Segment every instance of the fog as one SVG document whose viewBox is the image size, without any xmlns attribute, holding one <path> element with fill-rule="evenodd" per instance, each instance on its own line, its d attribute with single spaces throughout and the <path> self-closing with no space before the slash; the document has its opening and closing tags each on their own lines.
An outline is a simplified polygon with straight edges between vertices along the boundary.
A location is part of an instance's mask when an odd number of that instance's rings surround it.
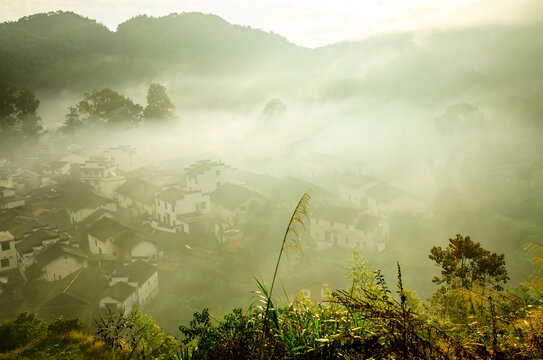
<svg viewBox="0 0 543 360">
<path fill-rule="evenodd" d="M 250 291 L 257 289 L 253 276 L 270 280 L 283 233 L 296 203 L 305 190 L 313 196 L 310 209 L 329 204 L 352 207 L 339 191 L 353 174 L 364 175 L 398 188 L 423 201 L 433 213 L 430 218 L 393 213 L 382 214 L 390 225 L 390 234 L 382 251 L 361 251 L 393 284 L 396 260 L 403 265 L 404 285 L 416 291 L 425 300 L 436 290 L 430 279 L 437 270 L 428 257 L 431 246 L 443 246 L 456 234 L 470 235 L 486 248 L 504 254 L 510 277 L 509 288 L 517 287 L 534 270 L 521 245 L 541 238 L 543 175 L 541 158 L 543 71 L 543 24 L 526 25 L 480 26 L 451 30 L 394 33 L 315 49 L 294 48 L 270 52 L 259 50 L 252 54 L 250 66 L 239 69 L 226 58 L 217 71 L 195 71 L 187 65 L 166 66 L 145 77 L 136 71 L 130 80 L 100 78 L 88 87 L 80 84 L 51 89 L 47 84 L 33 88 L 41 104 L 37 111 L 44 127 L 34 144 L 2 150 L 15 167 L 43 171 L 43 164 L 73 153 L 88 158 L 120 145 L 134 147 L 145 165 L 153 170 L 142 179 L 164 189 L 171 185 L 185 187 L 184 170 L 194 162 L 207 159 L 221 161 L 237 170 L 234 182 L 251 187 L 249 176 L 265 175 L 270 189 L 265 194 L 266 204 L 249 215 L 251 221 L 237 225 L 247 236 L 231 250 L 225 243 L 191 238 L 159 251 L 184 251 L 179 272 L 162 271 L 158 255 L 160 294 L 143 308 L 171 333 L 193 313 L 207 306 L 218 316 L 235 306 L 247 306 L 251 301 Z M 91 91 L 108 87 L 143 106 L 151 83 L 163 84 L 176 109 L 173 118 L 163 122 L 112 126 L 93 124 L 69 134 L 60 133 L 69 106 L 75 106 Z M 343 273 L 350 246 L 320 249 L 308 230 L 302 243 L 303 257 L 292 255 L 280 267 L 280 280 L 290 294 L 315 281 L 339 288 L 345 285 Z M 3 292 L 3 318 L 27 307 L 40 312 L 27 300 L 16 306 L 10 291 Z M 26 199 L 25 207 L 9 210 L 25 216 L 33 213 L 31 192 L 18 194 Z M 191 257 L 189 248 L 203 248 L 214 256 Z M 142 224 L 142 217 L 129 220 L 134 228 Z M 15 293 L 24 296 L 28 282 Z M 75 223 L 66 230 L 72 233 L 80 226 Z M 278 107 L 265 109 L 272 99 Z M 198 57 L 207 57 L 204 49 Z M 79 240 L 88 243 L 86 235 Z"/>
</svg>

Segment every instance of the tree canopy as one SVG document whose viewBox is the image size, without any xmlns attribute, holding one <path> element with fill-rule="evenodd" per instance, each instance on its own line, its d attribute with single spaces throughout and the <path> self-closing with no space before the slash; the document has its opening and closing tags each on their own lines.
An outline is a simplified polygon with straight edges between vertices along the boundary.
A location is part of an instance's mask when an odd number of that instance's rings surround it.
<svg viewBox="0 0 543 360">
<path fill-rule="evenodd" d="M 443 284 L 452 288 L 459 287 L 470 290 L 477 285 L 484 287 L 490 286 L 496 290 L 502 290 L 502 285 L 506 283 L 509 279 L 505 265 L 504 254 L 497 254 L 483 248 L 479 242 L 472 241 L 470 237 L 457 234 L 455 239 L 449 239 L 449 245 L 444 249 L 440 247 L 433 247 L 429 256 L 431 260 L 435 261 L 436 265 L 441 268 L 441 277 L 434 277 L 433 282 L 437 284 Z"/>
<path fill-rule="evenodd" d="M 11 142 L 22 140 L 36 140 L 39 133 L 42 130 L 41 119 L 37 112 L 40 102 L 36 97 L 32 90 L 25 88 L 20 88 L 6 81 L 0 80 L 0 138 L 3 145 L 10 146 Z"/>
<path fill-rule="evenodd" d="M 167 95 L 165 87 L 157 83 L 154 83 L 149 86 L 147 97 L 147 105 L 144 111 L 144 115 L 145 119 L 150 119 L 163 120 L 173 118 L 175 110 L 175 106 Z"/>
</svg>

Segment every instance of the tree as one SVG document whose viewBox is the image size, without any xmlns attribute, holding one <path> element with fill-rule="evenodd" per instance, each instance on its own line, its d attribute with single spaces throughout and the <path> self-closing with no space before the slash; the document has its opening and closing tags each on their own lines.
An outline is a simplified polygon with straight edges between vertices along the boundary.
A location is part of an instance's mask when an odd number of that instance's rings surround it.
<svg viewBox="0 0 543 360">
<path fill-rule="evenodd" d="M 5 321 L 0 327 L 0 352 L 5 352 L 25 345 L 46 335 L 47 331 L 47 325 L 34 314 L 23 312 L 18 315 L 15 319 Z"/>
<path fill-rule="evenodd" d="M 0 130 L 4 133 L 14 126 L 13 125 L 16 123 L 15 115 L 17 111 L 16 104 L 17 92 L 17 88 L 12 84 L 6 81 L 0 80 Z"/>
<path fill-rule="evenodd" d="M 166 92 L 166 88 L 159 84 L 155 83 L 150 85 L 147 96 L 147 105 L 144 111 L 144 118 L 149 119 L 163 120 L 170 119 L 174 116 L 175 110 L 175 106 L 169 98 Z"/>
<path fill-rule="evenodd" d="M 262 117 L 266 120 L 271 120 L 281 118 L 286 112 L 287 108 L 285 104 L 279 99 L 278 98 L 274 98 L 274 99 L 269 100 L 262 112 Z"/>
<path fill-rule="evenodd" d="M 61 132 L 65 134 L 72 133 L 77 130 L 81 128 L 84 124 L 82 120 L 80 118 L 79 113 L 77 109 L 77 107 L 71 106 L 68 108 L 68 112 L 65 116 L 65 122 L 64 120 L 63 125 L 60 129 L 60 133 Z"/>
<path fill-rule="evenodd" d="M 19 91 L 19 94 L 16 100 L 16 106 L 18 110 L 18 118 L 20 123 L 20 127 L 23 134 L 28 137 L 35 138 L 42 129 L 43 128 L 40 123 L 42 119 L 38 116 L 37 112 L 40 102 L 35 96 L 33 92 L 30 89 L 24 88 Z"/>
<path fill-rule="evenodd" d="M 460 288 L 471 290 L 474 286 L 491 287 L 495 290 L 503 290 L 502 284 L 505 284 L 509 279 L 505 266 L 504 255 L 491 252 L 483 248 L 479 242 L 473 242 L 469 236 L 464 237 L 458 233 L 454 239 L 449 239 L 449 245 L 444 250 L 440 247 L 433 247 L 429 256 L 431 260 L 435 261 L 436 265 L 441 268 L 441 277 L 434 277 L 433 282 L 439 284 L 452 288 Z"/>
<path fill-rule="evenodd" d="M 101 90 L 94 90 L 90 93 L 86 93 L 83 100 L 78 103 L 76 107 L 79 114 L 83 116 L 82 123 L 94 123 L 111 125 L 118 124 L 127 124 L 136 125 L 141 119 L 143 109 L 141 105 L 136 104 L 130 99 L 109 88 L 105 88 Z"/>
<path fill-rule="evenodd" d="M 9 147 L 23 138 L 35 140 L 42 128 L 41 123 L 41 119 L 37 113 L 40 102 L 35 96 L 32 90 L 25 88 L 19 89 L 14 85 L 5 81 L 0 81 L 0 133 L 2 145 Z"/>
</svg>

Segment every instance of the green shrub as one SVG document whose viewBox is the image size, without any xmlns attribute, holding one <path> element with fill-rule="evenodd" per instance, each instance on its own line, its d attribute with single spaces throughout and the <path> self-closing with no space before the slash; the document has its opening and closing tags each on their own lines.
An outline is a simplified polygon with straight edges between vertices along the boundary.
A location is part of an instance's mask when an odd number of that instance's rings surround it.
<svg viewBox="0 0 543 360">
<path fill-rule="evenodd" d="M 0 352 L 6 352 L 25 345 L 34 340 L 44 337 L 47 333 L 47 325 L 41 320 L 37 318 L 36 314 L 32 314 L 27 312 L 23 312 L 14 319 L 5 321 L 0 327 Z"/>
</svg>

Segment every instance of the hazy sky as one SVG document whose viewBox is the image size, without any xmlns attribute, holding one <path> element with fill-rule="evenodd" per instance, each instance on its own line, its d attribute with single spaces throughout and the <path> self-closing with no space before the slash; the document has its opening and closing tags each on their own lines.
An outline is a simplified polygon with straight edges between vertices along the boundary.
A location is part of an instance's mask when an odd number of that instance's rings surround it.
<svg viewBox="0 0 543 360">
<path fill-rule="evenodd" d="M 278 33 L 297 44 L 313 47 L 350 39 L 362 38 L 376 33 L 417 28 L 439 28 L 455 26 L 464 26 L 482 23 L 504 23 L 527 21 L 541 15 L 533 9 L 542 10 L 543 0 L 294 0 L 101 0 L 0 0 L 0 21 L 15 20 L 25 15 L 56 10 L 69 10 L 97 20 L 114 30 L 118 24 L 138 14 L 160 16 L 175 12 L 197 11 L 216 14 L 232 23 L 246 25 Z"/>
</svg>

